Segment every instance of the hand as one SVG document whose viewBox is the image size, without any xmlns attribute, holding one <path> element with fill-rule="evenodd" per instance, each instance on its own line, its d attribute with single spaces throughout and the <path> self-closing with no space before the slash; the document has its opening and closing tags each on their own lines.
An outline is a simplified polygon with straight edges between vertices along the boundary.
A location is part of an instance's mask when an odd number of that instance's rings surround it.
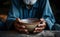
<svg viewBox="0 0 60 37">
<path fill-rule="evenodd" d="M 40 20 L 40 24 L 35 28 L 34 33 L 40 32 L 44 30 L 46 26 L 46 22 L 42 17 Z"/>
<path fill-rule="evenodd" d="M 29 33 L 25 26 L 20 24 L 22 24 L 22 21 L 21 23 L 19 18 L 16 18 L 16 20 L 14 24 L 15 27 L 19 32 L 28 34 Z"/>
</svg>

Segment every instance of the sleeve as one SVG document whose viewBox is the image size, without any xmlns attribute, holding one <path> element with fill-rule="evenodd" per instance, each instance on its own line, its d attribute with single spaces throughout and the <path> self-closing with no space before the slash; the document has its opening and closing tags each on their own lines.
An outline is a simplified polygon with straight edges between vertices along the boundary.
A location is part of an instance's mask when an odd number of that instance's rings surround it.
<svg viewBox="0 0 60 37">
<path fill-rule="evenodd" d="M 8 28 L 12 27 L 13 22 L 17 19 L 15 18 L 19 18 L 19 9 L 18 9 L 16 4 L 15 6 L 16 2 L 15 1 L 11 0 L 11 5 L 10 9 L 8 13 L 7 21 L 6 25 L 7 23 Z"/>
<path fill-rule="evenodd" d="M 43 17 L 47 23 L 48 26 L 51 31 L 53 24 L 54 26 L 55 21 L 54 14 L 53 16 L 52 10 L 49 3 L 49 0 L 46 0 L 46 2 L 44 6 L 43 13 L 42 19 Z M 43 6 L 42 5 L 42 7 L 43 7 Z"/>
</svg>

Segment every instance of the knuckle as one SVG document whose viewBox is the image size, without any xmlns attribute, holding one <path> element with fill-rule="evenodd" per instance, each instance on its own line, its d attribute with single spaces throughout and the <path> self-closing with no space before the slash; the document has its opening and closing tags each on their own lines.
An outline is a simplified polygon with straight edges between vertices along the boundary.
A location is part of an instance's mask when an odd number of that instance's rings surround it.
<svg viewBox="0 0 60 37">
<path fill-rule="evenodd" d="M 36 31 L 38 28 L 35 28 Z"/>
<path fill-rule="evenodd" d="M 28 32 L 27 28 L 26 30 L 25 28 L 25 32 Z"/>
<path fill-rule="evenodd" d="M 25 28 L 25 26 L 22 26 L 22 28 Z"/>
</svg>

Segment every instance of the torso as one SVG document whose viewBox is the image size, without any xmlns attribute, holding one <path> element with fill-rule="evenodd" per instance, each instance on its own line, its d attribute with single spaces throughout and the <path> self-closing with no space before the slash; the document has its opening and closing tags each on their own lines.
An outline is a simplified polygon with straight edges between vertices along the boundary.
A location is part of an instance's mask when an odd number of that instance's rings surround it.
<svg viewBox="0 0 60 37">
<path fill-rule="evenodd" d="M 27 18 L 41 18 L 41 11 L 39 9 L 39 4 L 36 2 L 31 9 L 29 9 L 25 6 L 26 7 L 21 7 L 20 10 L 20 18 L 24 18 L 22 19 Z"/>
</svg>

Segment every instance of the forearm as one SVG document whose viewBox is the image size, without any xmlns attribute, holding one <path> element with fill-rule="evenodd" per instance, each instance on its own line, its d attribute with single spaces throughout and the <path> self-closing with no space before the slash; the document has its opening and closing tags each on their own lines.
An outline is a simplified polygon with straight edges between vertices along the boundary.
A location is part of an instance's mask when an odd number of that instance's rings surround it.
<svg viewBox="0 0 60 37">
<path fill-rule="evenodd" d="M 42 18 L 44 18 L 46 22 L 49 27 L 50 31 L 55 22 L 55 19 L 51 8 L 49 2 L 49 0 L 47 0 L 45 6 L 44 7 L 43 14 Z"/>
</svg>

